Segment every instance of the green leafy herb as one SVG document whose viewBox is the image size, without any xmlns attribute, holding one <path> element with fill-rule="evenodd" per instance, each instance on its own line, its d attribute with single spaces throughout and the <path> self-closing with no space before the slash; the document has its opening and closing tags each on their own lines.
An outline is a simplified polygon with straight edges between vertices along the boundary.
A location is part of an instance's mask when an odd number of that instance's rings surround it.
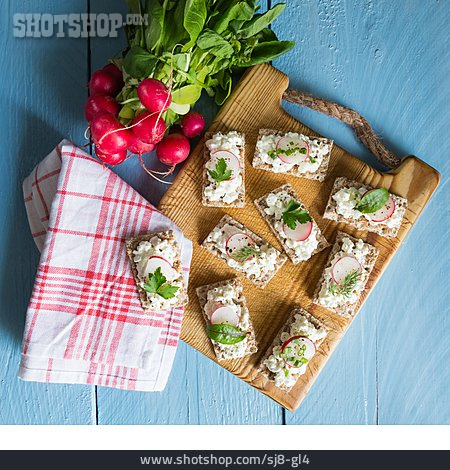
<svg viewBox="0 0 450 470">
<path fill-rule="evenodd" d="M 389 193 L 386 188 L 378 188 L 380 189 L 371 190 L 364 194 L 360 201 L 356 206 L 355 209 L 363 213 L 373 213 L 385 206 L 389 199 Z"/>
<path fill-rule="evenodd" d="M 277 155 L 275 150 L 269 150 L 267 153 L 269 157 L 270 158 L 274 160 L 277 158 Z"/>
<path fill-rule="evenodd" d="M 231 93 L 233 72 L 257 64 L 270 61 L 291 49 L 295 43 L 291 41 L 278 41 L 276 34 L 268 26 L 281 14 L 286 5 L 281 2 L 263 14 L 257 14 L 258 2 L 254 0 L 128 0 L 128 7 L 131 14 L 147 15 L 148 23 L 126 26 L 126 35 L 129 49 L 125 51 L 123 62 L 117 58 L 115 62 L 124 69 L 125 85 L 117 97 L 119 102 L 125 101 L 130 93 L 135 92 L 140 81 L 148 77 L 154 78 L 162 81 L 167 85 L 171 84 L 173 93 L 186 86 L 193 85 L 213 96 L 217 104 L 221 105 Z M 171 108 L 164 116 L 167 125 L 178 122 L 182 114 Z M 126 113 L 121 113 L 120 118 L 123 123 L 128 123 L 132 118 Z M 195 93 L 187 104 L 193 105 L 200 93 Z M 138 99 L 134 111 L 139 111 L 140 102 Z"/>
<path fill-rule="evenodd" d="M 357 284 L 361 278 L 361 271 L 355 270 L 346 275 L 342 284 L 338 284 L 331 282 L 328 288 L 329 292 L 333 295 L 341 295 L 346 298 L 350 297 Z"/>
<path fill-rule="evenodd" d="M 310 163 L 314 164 L 315 163 L 317 162 L 317 159 L 311 156 L 309 158 Z"/>
<path fill-rule="evenodd" d="M 208 324 L 207 333 L 208 337 L 219 343 L 229 345 L 236 344 L 242 341 L 246 338 L 247 334 L 243 331 L 236 327 L 232 325 L 224 324 Z"/>
<path fill-rule="evenodd" d="M 300 208 L 301 207 L 300 203 L 292 199 L 285 210 L 282 214 L 282 219 L 287 226 L 294 231 L 297 223 L 302 224 L 306 223 L 312 220 L 310 216 L 307 211 Z"/>
<path fill-rule="evenodd" d="M 166 299 L 170 299 L 174 297 L 176 292 L 180 289 L 178 286 L 173 286 L 166 282 L 167 281 L 166 277 L 162 274 L 160 266 L 152 274 L 148 274 L 146 282 L 144 283 L 144 287 L 145 291 L 152 294 L 156 294 Z"/>
<path fill-rule="evenodd" d="M 246 260 L 251 257 L 259 254 L 259 248 L 255 246 L 247 246 L 249 247 L 244 247 L 232 254 L 233 259 L 242 262 Z"/>
<path fill-rule="evenodd" d="M 215 169 L 216 170 L 208 170 L 209 175 L 217 182 L 220 183 L 220 182 L 230 180 L 232 176 L 232 170 L 227 169 L 227 166 L 224 158 L 220 158 L 217 163 Z"/>
</svg>

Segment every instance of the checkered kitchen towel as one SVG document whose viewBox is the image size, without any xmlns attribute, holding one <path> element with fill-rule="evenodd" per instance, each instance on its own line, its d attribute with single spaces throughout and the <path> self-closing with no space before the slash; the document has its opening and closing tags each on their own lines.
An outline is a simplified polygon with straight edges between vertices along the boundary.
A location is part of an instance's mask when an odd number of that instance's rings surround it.
<svg viewBox="0 0 450 470">
<path fill-rule="evenodd" d="M 175 225 L 158 211 L 115 174 L 83 151 L 64 139 L 34 170 L 23 184 L 26 207 L 31 230 L 35 241 L 42 253 L 30 302 L 27 313 L 19 377 L 25 380 L 50 382 L 94 384 L 131 390 L 158 391 L 164 388 L 170 372 L 179 338 L 183 313 L 183 308 L 147 313 L 142 310 L 123 241 L 138 234 L 173 229 L 181 248 L 181 257 L 187 281 L 193 246 Z"/>
</svg>

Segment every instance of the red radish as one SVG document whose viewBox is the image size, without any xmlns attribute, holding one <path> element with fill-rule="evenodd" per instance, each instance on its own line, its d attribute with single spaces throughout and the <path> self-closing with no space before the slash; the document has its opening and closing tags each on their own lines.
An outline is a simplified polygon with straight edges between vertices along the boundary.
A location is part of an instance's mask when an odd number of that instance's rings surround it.
<svg viewBox="0 0 450 470">
<path fill-rule="evenodd" d="M 308 159 L 310 153 L 310 149 L 309 144 L 302 139 L 294 137 L 284 136 L 279 139 L 277 143 L 276 150 L 277 157 L 284 162 L 290 164 L 298 164 Z M 285 154 L 286 151 L 291 151 L 298 148 L 299 150 L 294 151 L 290 156 Z"/>
<path fill-rule="evenodd" d="M 195 137 L 201 134 L 205 127 L 205 121 L 203 116 L 200 113 L 192 111 L 194 112 L 190 112 L 183 117 L 181 121 L 181 128 L 183 133 L 186 137 L 191 138 Z"/>
<path fill-rule="evenodd" d="M 113 97 L 103 94 L 97 94 L 99 95 L 90 96 L 86 102 L 85 109 L 85 116 L 87 121 L 91 122 L 94 117 L 101 112 L 111 113 L 113 116 L 117 116 L 120 110 L 120 107 Z"/>
<path fill-rule="evenodd" d="M 129 144 L 131 136 L 130 132 L 120 124 L 115 117 L 107 113 L 100 113 L 92 120 L 91 127 L 91 131 L 94 142 L 102 153 L 111 154 L 116 154 L 127 148 Z"/>
<path fill-rule="evenodd" d="M 373 213 L 367 214 L 373 222 L 382 222 L 388 219 L 394 214 L 396 207 L 396 205 L 394 199 L 390 196 L 387 202 L 382 208 L 377 211 Z"/>
<path fill-rule="evenodd" d="M 292 240 L 297 241 L 304 241 L 309 238 L 312 231 L 313 225 L 312 220 L 302 224 L 298 222 L 294 230 L 290 228 L 285 224 L 283 224 L 283 230 L 286 237 Z"/>
<path fill-rule="evenodd" d="M 147 264 L 145 270 L 145 277 L 149 274 L 153 274 L 157 268 L 161 268 L 161 273 L 167 278 L 171 277 L 174 271 L 171 263 L 164 258 L 159 256 L 153 256 L 148 259 Z"/>
<path fill-rule="evenodd" d="M 151 143 L 144 143 L 133 134 L 131 134 L 130 143 L 128 147 L 129 151 L 134 154 L 141 155 L 146 153 L 150 153 L 155 147 L 155 145 Z"/>
<path fill-rule="evenodd" d="M 110 165 L 117 165 L 123 162 L 126 158 L 127 154 L 126 150 L 122 150 L 116 154 L 103 153 L 97 146 L 96 148 L 96 153 L 99 159 L 104 163 Z"/>
<path fill-rule="evenodd" d="M 115 64 L 111 63 L 110 63 L 103 67 L 103 70 L 109 73 L 115 77 L 117 79 L 123 81 L 123 76 L 122 72 Z"/>
<path fill-rule="evenodd" d="M 184 161 L 189 156 L 190 148 L 189 140 L 182 134 L 174 133 L 176 134 L 170 134 L 163 139 L 157 146 L 156 151 L 156 155 L 161 162 L 169 166 L 173 166 Z"/>
<path fill-rule="evenodd" d="M 122 86 L 122 81 L 107 71 L 105 70 L 98 70 L 93 74 L 89 83 L 89 87 L 90 95 L 103 94 L 111 95 L 115 95 L 121 90 Z"/>
<path fill-rule="evenodd" d="M 348 255 L 339 258 L 334 264 L 332 268 L 331 274 L 334 281 L 338 285 L 343 283 L 346 276 L 356 271 L 360 273 L 362 272 L 362 267 L 358 260 L 353 256 Z"/>
<path fill-rule="evenodd" d="M 172 101 L 172 97 L 169 89 L 160 81 L 152 78 L 149 78 L 142 81 L 137 88 L 137 93 L 140 100 L 145 107 L 151 112 L 158 113 L 166 111 L 169 107 Z"/>
<path fill-rule="evenodd" d="M 314 342 L 310 339 L 304 336 L 294 336 L 290 338 L 284 342 L 281 348 L 281 353 L 286 352 L 287 357 L 292 357 L 296 359 L 303 357 L 308 360 L 312 358 L 316 351 L 316 347 Z M 284 361 L 288 367 L 296 367 L 293 363 L 284 358 Z M 287 346 L 291 348 L 291 350 L 288 354 L 286 351 Z M 303 346 L 305 347 L 303 352 Z"/>
<path fill-rule="evenodd" d="M 235 311 L 231 307 L 223 305 L 214 310 L 210 318 L 211 324 L 227 324 L 237 326 L 239 322 L 239 319 Z"/>
<path fill-rule="evenodd" d="M 211 153 L 211 161 L 215 167 L 220 159 L 224 159 L 227 166 L 227 169 L 232 170 L 232 175 L 230 179 L 234 179 L 238 176 L 240 169 L 240 163 L 239 159 L 236 155 L 229 151 L 225 150 L 219 150 Z"/>
<path fill-rule="evenodd" d="M 165 120 L 156 113 L 144 112 L 133 118 L 131 129 L 134 135 L 145 143 L 151 143 L 155 144 L 161 141 L 166 130 Z"/>
<path fill-rule="evenodd" d="M 251 247 L 255 245 L 255 243 L 251 237 L 241 231 L 230 236 L 226 241 L 225 246 L 226 252 L 228 256 L 234 259 L 237 253 L 244 248 Z M 252 254 L 245 259 L 239 261 L 243 262 L 253 257 Z"/>
</svg>

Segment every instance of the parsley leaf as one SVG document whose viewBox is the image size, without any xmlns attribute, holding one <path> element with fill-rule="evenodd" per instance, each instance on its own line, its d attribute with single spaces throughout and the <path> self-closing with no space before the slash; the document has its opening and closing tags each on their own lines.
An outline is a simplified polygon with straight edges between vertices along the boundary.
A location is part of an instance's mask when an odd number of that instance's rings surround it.
<svg viewBox="0 0 450 470">
<path fill-rule="evenodd" d="M 290 229 L 295 230 L 296 225 L 297 223 L 302 224 L 306 223 L 312 220 L 310 216 L 306 210 L 300 209 L 301 206 L 300 203 L 292 199 L 285 210 L 282 214 L 282 219 L 284 222 Z"/>
<path fill-rule="evenodd" d="M 158 267 L 153 274 L 148 274 L 147 279 L 143 287 L 146 292 L 159 295 L 165 299 L 170 299 L 174 297 L 176 292 L 179 290 L 179 286 L 173 286 L 168 283 L 166 283 L 167 279 L 162 273 L 160 267 Z"/>
<path fill-rule="evenodd" d="M 217 163 L 215 169 L 216 170 L 208 170 L 209 175 L 217 182 L 220 183 L 220 182 L 230 180 L 232 176 L 232 170 L 227 169 L 227 166 L 224 158 L 220 158 Z"/>
</svg>

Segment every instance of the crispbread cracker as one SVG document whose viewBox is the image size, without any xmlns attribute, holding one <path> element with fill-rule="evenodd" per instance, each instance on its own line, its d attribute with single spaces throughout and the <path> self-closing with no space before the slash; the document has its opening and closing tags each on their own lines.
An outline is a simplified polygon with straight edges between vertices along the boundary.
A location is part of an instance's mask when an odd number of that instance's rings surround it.
<svg viewBox="0 0 450 470">
<path fill-rule="evenodd" d="M 280 346 L 284 343 L 281 339 L 282 334 L 286 333 L 290 334 L 290 328 L 295 319 L 294 318 L 296 314 L 299 314 L 306 318 L 309 322 L 313 324 L 316 329 L 322 329 L 326 330 L 325 326 L 316 318 L 304 309 L 300 307 L 296 307 L 291 312 L 287 320 L 276 336 L 264 355 L 261 360 L 258 369 L 267 379 L 273 382 L 275 374 L 268 369 L 264 362 L 266 360 L 272 355 L 273 348 L 276 346 Z M 278 388 L 287 392 L 291 390 L 295 384 L 290 387 L 283 385 Z M 325 337 L 316 343 L 316 347 L 318 348 L 325 338 Z"/>
<path fill-rule="evenodd" d="M 394 237 L 396 236 L 401 225 L 401 221 L 398 226 L 391 228 L 382 223 L 373 226 L 363 215 L 359 219 L 347 218 L 336 212 L 337 205 L 332 196 L 344 188 L 354 187 L 357 189 L 364 187 L 369 189 L 375 189 L 368 185 L 343 177 L 337 177 L 333 185 L 323 217 L 332 220 L 339 222 L 344 222 L 355 227 L 359 230 L 369 231 L 385 237 Z M 401 216 L 401 219 L 403 219 L 408 203 L 407 199 L 390 193 L 396 204 L 396 210 L 400 212 Z"/>
<path fill-rule="evenodd" d="M 133 252 L 142 241 L 150 241 L 154 236 L 158 236 L 161 240 L 168 240 L 173 247 L 176 253 L 176 257 L 172 267 L 179 273 L 181 274 L 182 286 L 177 293 L 180 302 L 175 305 L 171 306 L 171 308 L 187 306 L 188 298 L 185 284 L 180 256 L 180 252 L 178 244 L 175 239 L 173 230 L 169 230 L 164 232 L 157 232 L 140 235 L 126 241 L 126 249 L 127 255 L 130 261 L 132 271 L 143 310 L 146 311 L 152 311 L 151 307 L 147 305 L 147 298 L 146 291 L 139 285 L 141 281 L 138 274 Z"/>
<path fill-rule="evenodd" d="M 228 224 L 237 228 L 244 233 L 252 238 L 255 243 L 259 245 L 266 244 L 271 246 L 266 240 L 260 237 L 230 216 L 225 214 L 220 220 L 213 230 L 217 229 L 221 229 Z M 261 278 L 257 278 L 253 275 L 248 275 L 238 270 L 235 270 L 240 274 L 244 275 L 258 288 L 263 289 L 278 271 L 287 259 L 286 255 L 276 250 L 278 254 L 275 269 Z M 211 232 L 203 242 L 201 246 L 205 248 L 209 252 L 226 263 L 228 258 L 221 253 L 214 241 L 210 240 Z"/>
<path fill-rule="evenodd" d="M 207 302 L 207 295 L 210 290 L 219 287 L 223 287 L 231 284 L 238 294 L 236 302 L 242 306 L 246 307 L 246 301 L 243 295 L 243 288 L 239 279 L 233 277 L 233 279 L 222 281 L 199 287 L 196 290 L 197 295 L 205 322 L 209 325 L 209 318 L 205 310 L 205 306 Z M 258 349 L 256 341 L 254 329 L 251 320 L 249 322 L 247 341 L 247 346 L 245 352 L 240 358 L 255 353 Z M 217 360 L 220 361 L 231 359 L 236 359 L 238 358 L 228 358 L 226 352 L 226 346 L 211 339 L 211 340 Z"/>
<path fill-rule="evenodd" d="M 207 132 L 205 136 L 204 152 L 203 153 L 204 157 L 202 191 L 202 204 L 207 207 L 218 207 L 241 208 L 245 207 L 245 136 L 243 133 L 239 133 L 243 140 L 243 144 L 240 150 L 240 156 L 242 182 L 237 199 L 231 203 L 226 203 L 222 201 L 210 201 L 205 194 L 205 189 L 210 183 L 206 166 L 207 163 L 210 159 L 210 152 L 206 144 L 206 141 L 212 138 L 215 133 Z"/>
<path fill-rule="evenodd" d="M 294 264 L 298 264 L 302 261 L 296 255 L 294 249 L 287 246 L 286 241 L 275 228 L 276 219 L 274 215 L 270 215 L 265 212 L 265 209 L 269 207 L 266 202 L 266 199 L 269 194 L 277 194 L 284 191 L 288 193 L 291 197 L 300 203 L 300 208 L 309 212 L 300 199 L 295 191 L 290 184 L 286 184 L 266 194 L 260 198 L 254 201 L 257 208 L 282 246 L 284 251 Z M 319 242 L 316 249 L 311 254 L 310 258 L 330 245 L 322 233 L 316 222 L 310 214 L 312 220 L 313 226 L 318 229 L 318 236 Z"/>
<path fill-rule="evenodd" d="M 357 302 L 353 303 L 346 302 L 341 306 L 334 308 L 325 307 L 319 303 L 319 294 L 325 279 L 325 270 L 330 267 L 334 257 L 341 249 L 343 239 L 348 238 L 355 243 L 360 239 L 351 236 L 346 233 L 338 231 L 337 233 L 335 242 L 331 250 L 325 266 L 320 279 L 318 283 L 314 294 L 313 303 L 345 317 L 350 317 L 354 315 L 356 309 L 360 302 L 359 298 Z M 365 264 L 362 266 L 363 270 L 363 274 L 362 278 L 364 288 L 376 261 L 379 251 L 373 246 L 367 243 L 365 243 L 369 248 L 369 252 L 365 258 Z"/>
<path fill-rule="evenodd" d="M 324 156 L 320 166 L 315 172 L 300 172 L 297 166 L 294 165 L 291 169 L 280 173 L 289 174 L 295 176 L 313 180 L 324 181 L 327 175 L 333 141 L 329 139 L 321 137 L 313 137 L 307 136 L 307 137 L 321 141 L 324 143 L 331 144 L 330 152 Z M 263 161 L 260 155 L 257 147 L 255 147 L 255 151 L 252 163 L 253 168 L 274 172 L 272 166 L 264 162 Z M 259 129 L 258 140 L 265 135 L 275 135 L 281 137 L 287 133 L 270 129 Z"/>
</svg>

